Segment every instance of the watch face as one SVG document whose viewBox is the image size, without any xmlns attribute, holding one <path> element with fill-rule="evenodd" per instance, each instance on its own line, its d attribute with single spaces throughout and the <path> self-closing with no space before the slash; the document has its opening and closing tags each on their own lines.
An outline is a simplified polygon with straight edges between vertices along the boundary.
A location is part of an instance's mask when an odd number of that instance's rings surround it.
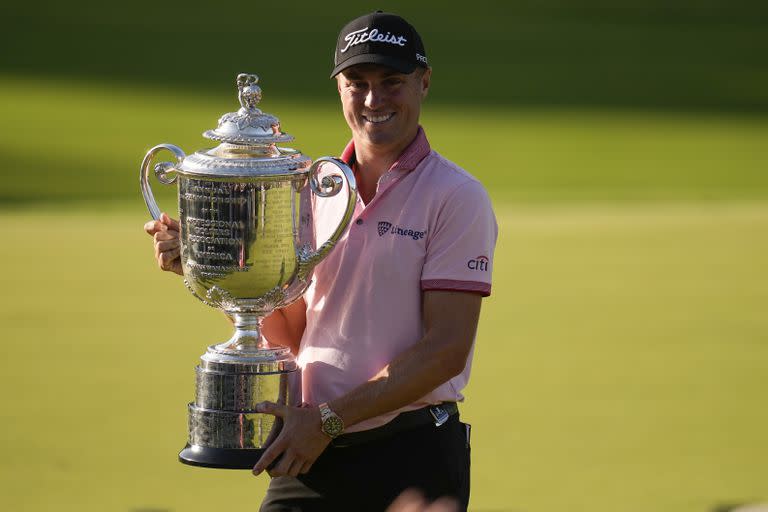
<svg viewBox="0 0 768 512">
<path fill-rule="evenodd" d="M 332 438 L 338 436 L 343 430 L 343 424 L 342 419 L 335 415 L 332 415 L 323 422 L 322 428 L 325 433 Z"/>
</svg>

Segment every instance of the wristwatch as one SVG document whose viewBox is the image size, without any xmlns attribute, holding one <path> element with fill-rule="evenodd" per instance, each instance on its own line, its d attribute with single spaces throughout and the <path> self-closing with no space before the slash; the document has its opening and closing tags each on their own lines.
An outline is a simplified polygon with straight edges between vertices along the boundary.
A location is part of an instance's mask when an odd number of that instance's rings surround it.
<svg viewBox="0 0 768 512">
<path fill-rule="evenodd" d="M 334 412 L 330 409 L 327 403 L 323 403 L 318 406 L 321 414 L 321 430 L 332 439 L 335 438 L 343 432 L 344 428 L 343 420 Z"/>
</svg>

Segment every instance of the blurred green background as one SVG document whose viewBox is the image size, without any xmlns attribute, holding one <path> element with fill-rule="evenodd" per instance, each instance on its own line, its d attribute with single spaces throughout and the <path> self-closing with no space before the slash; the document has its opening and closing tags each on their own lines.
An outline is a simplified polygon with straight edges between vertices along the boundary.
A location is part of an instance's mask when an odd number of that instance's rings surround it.
<svg viewBox="0 0 768 512">
<path fill-rule="evenodd" d="M 633 0 L 626 2 L 322 2 L 200 4 L 138 1 L 120 4 L 35 2 L 3 6 L 0 40 L 0 224 L 6 237 L 0 248 L 5 293 L 0 297 L 0 333 L 6 349 L 1 362 L 0 509 L 161 512 L 228 508 L 257 509 L 267 482 L 248 473 L 194 469 L 175 462 L 186 435 L 186 403 L 193 398 L 194 366 L 206 345 L 230 336 L 227 320 L 189 296 L 178 278 L 158 272 L 142 225 L 148 216 L 138 189 L 138 166 L 146 150 L 160 142 L 172 142 L 191 152 L 209 144 L 199 135 L 235 106 L 234 77 L 240 71 L 260 74 L 264 110 L 277 115 L 299 149 L 313 157 L 339 153 L 348 136 L 329 73 L 336 33 L 349 18 L 379 8 L 402 13 L 421 31 L 435 75 L 422 119 L 433 147 L 480 178 L 491 192 L 500 226 L 492 297 L 484 303 L 473 373 L 462 415 L 474 425 L 472 511 L 656 511 L 725 512 L 741 504 L 768 501 L 768 314 L 768 9 L 763 2 Z M 174 190 L 154 183 L 161 206 L 174 212 Z"/>
</svg>

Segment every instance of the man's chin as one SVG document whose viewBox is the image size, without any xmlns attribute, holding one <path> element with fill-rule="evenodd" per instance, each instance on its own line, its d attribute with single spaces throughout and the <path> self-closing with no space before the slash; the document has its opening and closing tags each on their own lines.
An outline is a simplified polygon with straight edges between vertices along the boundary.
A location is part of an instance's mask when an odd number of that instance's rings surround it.
<svg viewBox="0 0 768 512">
<path fill-rule="evenodd" d="M 387 130 L 376 127 L 372 129 L 367 129 L 363 131 L 363 136 L 368 143 L 375 145 L 390 145 L 396 142 L 399 136 L 391 130 Z"/>
</svg>

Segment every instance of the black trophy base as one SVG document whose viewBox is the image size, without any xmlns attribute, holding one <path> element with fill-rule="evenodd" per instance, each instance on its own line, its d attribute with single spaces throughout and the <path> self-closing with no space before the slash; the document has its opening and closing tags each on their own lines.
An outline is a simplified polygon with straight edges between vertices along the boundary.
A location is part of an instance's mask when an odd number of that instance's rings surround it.
<svg viewBox="0 0 768 512">
<path fill-rule="evenodd" d="M 251 469 L 258 461 L 265 450 L 263 449 L 226 449 L 187 445 L 179 454 L 179 461 L 185 464 L 200 467 L 227 469 Z"/>
</svg>

